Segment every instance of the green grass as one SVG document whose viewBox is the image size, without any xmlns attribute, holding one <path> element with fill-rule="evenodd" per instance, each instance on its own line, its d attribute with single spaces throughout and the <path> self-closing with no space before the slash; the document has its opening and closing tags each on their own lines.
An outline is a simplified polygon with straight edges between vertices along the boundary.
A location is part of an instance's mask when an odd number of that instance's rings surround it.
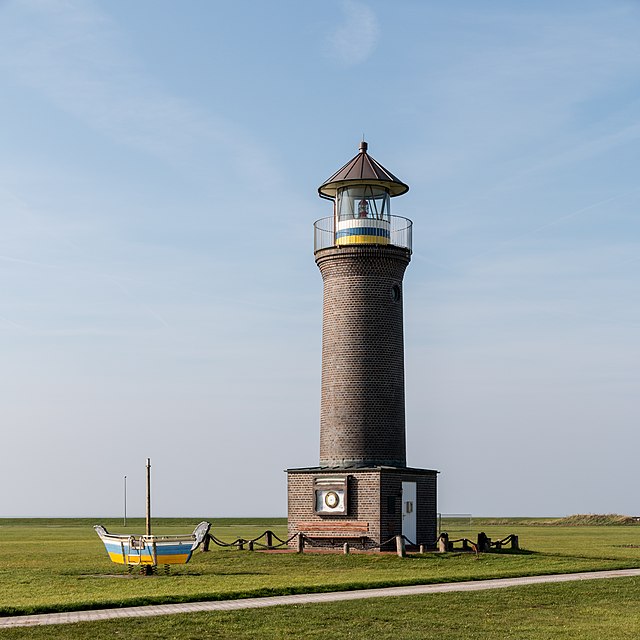
<svg viewBox="0 0 640 640">
<path fill-rule="evenodd" d="M 324 639 L 328 637 L 340 639 L 413 640 L 506 640 L 600 640 L 611 637 L 617 640 L 636 639 L 640 625 L 640 578 L 539 585 L 470 593 L 456 593 L 376 599 L 315 605 L 281 606 L 266 609 L 229 612 L 196 613 L 141 619 L 117 620 L 0 631 L 0 638 L 14 639 L 29 638 L 92 640 L 119 637 L 135 640 L 152 639 L 185 640 L 208 638 L 273 640 L 287 638 Z"/>
<path fill-rule="evenodd" d="M 351 589 L 378 586 L 472 580 L 495 577 L 559 573 L 640 566 L 640 533 L 639 526 L 616 526 L 552 527 L 515 520 L 493 524 L 487 520 L 474 522 L 474 531 L 456 531 L 452 537 L 473 536 L 481 529 L 496 540 L 513 532 L 519 534 L 521 543 L 530 553 L 513 554 L 506 552 L 476 556 L 462 553 L 413 555 L 404 560 L 392 555 L 359 555 L 269 554 L 214 547 L 208 554 L 197 551 L 189 565 L 172 568 L 171 576 L 127 577 L 123 568 L 110 562 L 102 544 L 91 527 L 95 520 L 6 520 L 0 520 L 0 614 L 5 615 L 169 602 L 237 598 L 250 596 Z M 230 520 L 213 520 L 213 532 L 220 538 L 227 540 L 254 537 L 269 527 L 284 537 L 286 521 L 261 519 Z M 192 529 L 199 519 L 185 520 L 155 520 L 155 533 L 177 533 Z M 121 522 L 104 520 L 107 529 L 122 532 Z M 143 521 L 139 520 L 127 527 L 128 531 L 144 531 Z"/>
</svg>

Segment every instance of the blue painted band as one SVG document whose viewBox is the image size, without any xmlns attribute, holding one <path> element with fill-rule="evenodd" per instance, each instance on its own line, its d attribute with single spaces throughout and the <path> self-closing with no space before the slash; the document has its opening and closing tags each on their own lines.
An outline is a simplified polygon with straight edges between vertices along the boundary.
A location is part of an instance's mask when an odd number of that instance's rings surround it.
<svg viewBox="0 0 640 640">
<path fill-rule="evenodd" d="M 345 229 L 337 231 L 336 238 L 338 238 L 356 235 L 361 236 L 373 236 L 389 238 L 390 236 L 390 231 L 386 229 L 371 227 L 353 227 L 351 228 Z"/>
<path fill-rule="evenodd" d="M 166 555 L 186 554 L 191 552 L 191 544 L 187 543 L 177 543 L 173 544 L 156 544 L 156 549 L 155 551 L 157 556 Z M 125 542 L 123 546 L 126 555 L 136 555 L 140 554 L 149 555 L 152 551 L 152 544 L 147 544 L 143 549 L 138 549 L 130 548 L 128 543 Z M 105 547 L 108 552 L 118 554 L 122 554 L 122 548 L 120 544 L 111 542 L 105 542 Z"/>
</svg>

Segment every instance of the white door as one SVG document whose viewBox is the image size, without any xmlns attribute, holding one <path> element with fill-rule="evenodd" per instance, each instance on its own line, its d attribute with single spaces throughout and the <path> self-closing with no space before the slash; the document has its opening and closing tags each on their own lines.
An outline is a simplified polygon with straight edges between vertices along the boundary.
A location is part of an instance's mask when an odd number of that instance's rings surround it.
<svg viewBox="0 0 640 640">
<path fill-rule="evenodd" d="M 402 482 L 402 533 L 407 539 L 413 543 L 417 543 L 416 536 L 416 482 Z"/>
</svg>

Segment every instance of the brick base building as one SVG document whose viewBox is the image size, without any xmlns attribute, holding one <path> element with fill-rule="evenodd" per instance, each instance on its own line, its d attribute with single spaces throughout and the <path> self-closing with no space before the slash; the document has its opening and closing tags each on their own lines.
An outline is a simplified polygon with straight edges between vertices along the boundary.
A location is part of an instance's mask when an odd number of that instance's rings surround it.
<svg viewBox="0 0 640 640">
<path fill-rule="evenodd" d="M 373 467 L 353 469 L 302 468 L 288 470 L 288 509 L 289 537 L 301 532 L 306 534 L 314 547 L 336 547 L 348 540 L 358 548 L 389 550 L 395 548 L 395 536 L 404 533 L 410 543 L 432 545 L 437 537 L 436 498 L 437 472 L 432 470 L 388 467 Z M 334 513 L 318 510 L 322 480 L 329 481 L 325 486 L 336 486 L 335 480 L 344 480 L 344 509 Z M 407 531 L 407 518 L 414 514 L 415 532 Z M 413 492 L 413 500 L 407 499 L 408 490 Z M 407 502 L 412 503 L 409 507 L 412 513 L 407 512 Z"/>
</svg>

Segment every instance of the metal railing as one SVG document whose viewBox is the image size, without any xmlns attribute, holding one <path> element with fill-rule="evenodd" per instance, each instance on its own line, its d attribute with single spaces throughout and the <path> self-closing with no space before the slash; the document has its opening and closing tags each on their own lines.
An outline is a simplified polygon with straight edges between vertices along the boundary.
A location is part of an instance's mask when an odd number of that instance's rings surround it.
<svg viewBox="0 0 640 640">
<path fill-rule="evenodd" d="M 390 216 L 390 238 L 388 244 L 394 246 L 409 249 L 407 250 L 412 251 L 412 221 L 406 218 L 398 216 Z M 333 216 L 317 220 L 314 224 L 314 252 L 324 249 L 336 246 L 336 240 L 335 219 Z"/>
</svg>

